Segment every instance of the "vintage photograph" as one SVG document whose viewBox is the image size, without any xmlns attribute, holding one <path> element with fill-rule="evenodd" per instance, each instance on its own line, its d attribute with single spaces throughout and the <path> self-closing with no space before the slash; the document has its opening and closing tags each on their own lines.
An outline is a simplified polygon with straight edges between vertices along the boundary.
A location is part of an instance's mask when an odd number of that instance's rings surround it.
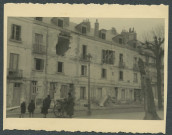
<svg viewBox="0 0 172 135">
<path fill-rule="evenodd" d="M 54 118 L 63 119 L 67 118 L 72 119 L 118 119 L 141 120 L 164 120 L 164 60 L 165 24 L 165 18 L 122 18 L 78 17 L 14 17 L 7 17 L 7 41 L 6 94 L 6 118 Z"/>
<path fill-rule="evenodd" d="M 3 129 L 14 130 L 33 130 L 81 132 L 100 132 L 105 133 L 109 132 L 146 133 L 166 133 L 167 94 L 168 70 L 167 71 L 168 61 L 168 6 L 162 5 L 117 5 L 113 4 L 109 5 L 89 4 L 90 5 L 78 4 L 15 4 L 9 3 L 4 6 L 4 53 L 3 112 Z"/>
</svg>

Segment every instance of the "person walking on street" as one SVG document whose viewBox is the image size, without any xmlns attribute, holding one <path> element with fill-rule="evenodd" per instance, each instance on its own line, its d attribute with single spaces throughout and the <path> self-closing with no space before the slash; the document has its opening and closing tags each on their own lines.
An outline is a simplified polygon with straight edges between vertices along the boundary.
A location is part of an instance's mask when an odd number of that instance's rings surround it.
<svg viewBox="0 0 172 135">
<path fill-rule="evenodd" d="M 50 100 L 50 95 L 49 95 L 43 100 L 43 104 L 41 112 L 42 113 L 44 118 L 46 118 L 47 113 L 48 115 L 48 109 L 50 108 L 51 98 Z"/>
<path fill-rule="evenodd" d="M 33 100 L 30 101 L 32 102 L 30 102 L 28 107 L 29 117 L 33 117 L 34 112 L 35 108 L 35 104 Z"/>
<path fill-rule="evenodd" d="M 25 101 L 23 101 L 20 106 L 21 110 L 21 113 L 20 118 L 24 118 L 24 114 L 26 113 L 26 106 Z"/>
<path fill-rule="evenodd" d="M 67 115 L 70 117 L 68 118 L 72 118 L 72 116 L 74 113 L 74 99 L 71 94 L 72 93 L 68 93 L 67 106 Z"/>
</svg>

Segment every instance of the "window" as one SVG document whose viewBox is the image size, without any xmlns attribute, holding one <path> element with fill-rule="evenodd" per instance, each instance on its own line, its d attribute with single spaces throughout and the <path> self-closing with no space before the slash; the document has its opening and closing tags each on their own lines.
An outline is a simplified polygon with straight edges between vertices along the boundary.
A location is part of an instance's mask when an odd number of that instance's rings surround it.
<svg viewBox="0 0 172 135">
<path fill-rule="evenodd" d="M 119 54 L 119 60 L 122 64 L 123 60 L 123 54 Z"/>
<path fill-rule="evenodd" d="M 88 46 L 84 45 L 82 47 L 82 57 L 85 61 L 87 58 L 87 47 Z"/>
<path fill-rule="evenodd" d="M 98 99 L 102 98 L 102 88 L 98 88 Z"/>
<path fill-rule="evenodd" d="M 43 19 L 42 17 L 36 17 L 35 20 L 40 21 L 44 20 Z"/>
<path fill-rule="evenodd" d="M 58 25 L 59 27 L 63 27 L 63 20 L 59 19 L 58 20 Z"/>
<path fill-rule="evenodd" d="M 106 34 L 105 33 L 101 33 L 101 37 L 102 39 L 106 39 Z"/>
<path fill-rule="evenodd" d="M 19 54 L 10 53 L 10 59 L 9 68 L 13 70 L 17 70 L 18 68 L 19 58 Z"/>
<path fill-rule="evenodd" d="M 122 44 L 122 38 L 119 38 L 119 44 Z"/>
<path fill-rule="evenodd" d="M 44 68 L 44 60 L 43 59 L 35 58 L 35 70 L 40 70 L 41 72 Z"/>
<path fill-rule="evenodd" d="M 35 33 L 35 45 L 39 45 L 38 46 L 43 44 L 43 35 L 41 34 Z"/>
<path fill-rule="evenodd" d="M 11 39 L 21 41 L 21 26 L 13 24 L 12 23 L 12 28 Z"/>
<path fill-rule="evenodd" d="M 119 71 L 119 80 L 123 80 L 123 71 Z"/>
<path fill-rule="evenodd" d="M 130 97 L 129 95 L 130 99 L 131 101 L 133 96 L 132 97 L 133 93 L 133 91 L 131 89 L 129 93 Z"/>
<path fill-rule="evenodd" d="M 86 88 L 84 87 L 80 87 L 80 99 L 85 99 L 86 97 Z"/>
<path fill-rule="evenodd" d="M 106 50 L 102 50 L 102 63 L 110 64 L 114 64 L 114 61 L 115 57 L 114 59 L 115 53 L 114 51 Z"/>
<path fill-rule="evenodd" d="M 58 70 L 57 71 L 61 73 L 63 72 L 63 62 L 58 62 Z"/>
<path fill-rule="evenodd" d="M 121 99 L 124 100 L 125 100 L 125 89 L 122 89 L 121 94 Z"/>
<path fill-rule="evenodd" d="M 81 74 L 82 76 L 86 76 L 87 74 L 87 66 L 83 65 L 81 65 Z"/>
<path fill-rule="evenodd" d="M 37 81 L 32 81 L 32 94 L 36 94 L 38 90 L 37 85 Z"/>
<path fill-rule="evenodd" d="M 82 26 L 82 34 L 86 34 L 86 27 L 84 26 Z"/>
<path fill-rule="evenodd" d="M 138 82 L 137 73 L 134 73 L 134 82 Z"/>
<path fill-rule="evenodd" d="M 106 69 L 103 68 L 102 71 L 102 78 L 106 78 L 107 76 Z"/>
</svg>

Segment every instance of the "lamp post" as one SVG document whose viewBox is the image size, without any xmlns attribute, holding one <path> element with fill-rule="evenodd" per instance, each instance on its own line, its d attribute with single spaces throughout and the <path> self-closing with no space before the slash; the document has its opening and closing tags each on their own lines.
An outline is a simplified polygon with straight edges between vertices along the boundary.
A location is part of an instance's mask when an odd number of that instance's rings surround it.
<svg viewBox="0 0 172 135">
<path fill-rule="evenodd" d="M 87 114 L 90 115 L 91 115 L 91 107 L 90 94 L 90 61 L 92 56 L 89 54 L 87 55 L 88 61 L 88 110 Z"/>
</svg>

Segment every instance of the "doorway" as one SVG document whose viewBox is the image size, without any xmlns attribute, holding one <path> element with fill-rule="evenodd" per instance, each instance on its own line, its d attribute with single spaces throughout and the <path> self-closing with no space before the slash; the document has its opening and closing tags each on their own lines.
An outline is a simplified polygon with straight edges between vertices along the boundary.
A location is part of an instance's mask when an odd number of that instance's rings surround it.
<svg viewBox="0 0 172 135">
<path fill-rule="evenodd" d="M 20 106 L 21 90 L 21 83 L 14 83 L 13 96 L 13 104 L 12 102 L 13 106 Z"/>
</svg>

